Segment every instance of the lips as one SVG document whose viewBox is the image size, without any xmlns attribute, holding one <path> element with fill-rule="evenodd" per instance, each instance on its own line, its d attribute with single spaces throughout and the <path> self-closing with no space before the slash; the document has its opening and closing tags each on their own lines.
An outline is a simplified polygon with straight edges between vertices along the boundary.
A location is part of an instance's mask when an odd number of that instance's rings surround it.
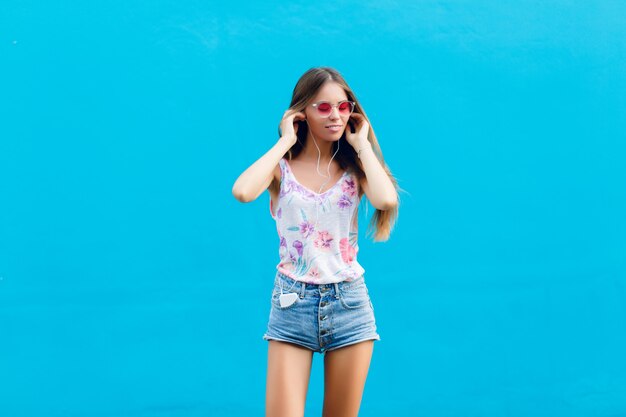
<svg viewBox="0 0 626 417">
<path fill-rule="evenodd" d="M 341 125 L 330 125 L 325 127 L 333 132 L 337 132 L 341 130 L 343 126 Z"/>
</svg>

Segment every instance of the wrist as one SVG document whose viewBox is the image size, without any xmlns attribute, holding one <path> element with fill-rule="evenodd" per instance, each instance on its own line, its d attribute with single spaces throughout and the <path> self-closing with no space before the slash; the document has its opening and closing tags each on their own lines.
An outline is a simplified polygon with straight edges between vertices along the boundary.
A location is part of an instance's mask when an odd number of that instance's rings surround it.
<svg viewBox="0 0 626 417">
<path fill-rule="evenodd" d="M 280 143 L 290 147 L 297 142 L 297 137 L 294 135 L 293 137 L 287 136 L 281 136 L 278 141 L 278 143 Z"/>
<path fill-rule="evenodd" d="M 357 142 L 355 148 L 356 150 L 361 149 L 367 147 L 371 147 L 371 143 L 366 139 L 362 139 L 358 141 Z"/>
<path fill-rule="evenodd" d="M 361 142 L 356 145 L 355 148 L 356 153 L 357 151 L 357 155 L 360 159 L 363 151 L 371 150 L 372 148 L 371 143 L 370 143 L 367 141 L 363 142 Z"/>
</svg>

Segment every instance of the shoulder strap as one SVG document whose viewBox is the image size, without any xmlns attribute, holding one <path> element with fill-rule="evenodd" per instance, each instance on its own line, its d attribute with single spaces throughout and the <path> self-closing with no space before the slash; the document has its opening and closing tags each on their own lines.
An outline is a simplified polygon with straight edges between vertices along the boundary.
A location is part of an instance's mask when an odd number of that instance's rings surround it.
<svg viewBox="0 0 626 417">
<path fill-rule="evenodd" d="M 283 182 L 283 181 L 289 170 L 289 169 L 285 163 L 284 157 L 279 160 L 279 164 L 281 172 L 281 182 Z"/>
</svg>

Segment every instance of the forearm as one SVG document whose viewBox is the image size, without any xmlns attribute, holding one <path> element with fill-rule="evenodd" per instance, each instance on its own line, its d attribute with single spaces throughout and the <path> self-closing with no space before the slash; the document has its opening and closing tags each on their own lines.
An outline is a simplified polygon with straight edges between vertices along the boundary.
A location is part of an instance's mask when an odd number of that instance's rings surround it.
<svg viewBox="0 0 626 417">
<path fill-rule="evenodd" d="M 356 146 L 357 153 L 360 149 L 360 159 L 366 176 L 369 192 L 367 196 L 373 206 L 383 209 L 389 209 L 397 205 L 398 196 L 394 185 L 375 154 L 370 143 L 367 141 Z"/>
<path fill-rule="evenodd" d="M 291 142 L 282 137 L 267 152 L 250 166 L 238 177 L 233 186 L 232 193 L 239 201 L 248 202 L 255 200 L 270 185 L 274 170 L 279 161 L 283 156 L 292 146 Z"/>
</svg>

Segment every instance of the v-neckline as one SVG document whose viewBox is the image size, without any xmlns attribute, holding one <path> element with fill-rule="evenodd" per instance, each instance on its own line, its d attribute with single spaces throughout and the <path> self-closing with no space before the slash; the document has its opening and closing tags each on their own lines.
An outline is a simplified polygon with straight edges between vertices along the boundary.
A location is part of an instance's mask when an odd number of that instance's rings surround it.
<svg viewBox="0 0 626 417">
<path fill-rule="evenodd" d="M 305 186 L 296 178 L 295 174 L 292 169 L 286 158 L 283 158 L 284 161 L 291 174 L 292 177 L 295 182 L 309 192 L 317 196 L 322 196 L 326 194 L 332 190 L 339 184 L 340 184 L 342 180 L 347 174 L 347 170 L 344 170 L 344 171 L 340 178 L 336 181 L 334 185 L 332 186 L 327 190 L 321 193 L 318 193 L 312 190 Z"/>
</svg>

